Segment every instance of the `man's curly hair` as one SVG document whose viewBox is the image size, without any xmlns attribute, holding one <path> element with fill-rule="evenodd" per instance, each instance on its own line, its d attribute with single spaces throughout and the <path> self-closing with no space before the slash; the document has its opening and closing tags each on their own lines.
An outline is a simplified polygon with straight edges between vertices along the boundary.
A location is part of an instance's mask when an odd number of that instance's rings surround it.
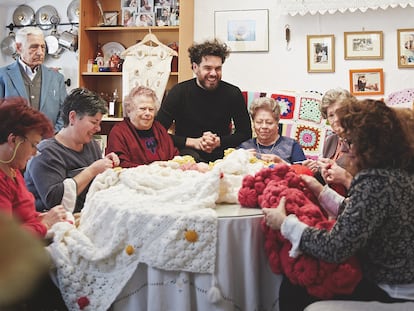
<svg viewBox="0 0 414 311">
<path fill-rule="evenodd" d="M 211 41 L 206 41 L 200 44 L 194 44 L 188 48 L 189 55 L 191 64 L 196 63 L 198 66 L 201 62 L 203 57 L 208 56 L 216 56 L 220 57 L 223 64 L 229 55 L 230 51 L 229 47 L 224 43 L 216 39 L 215 39 Z"/>
</svg>

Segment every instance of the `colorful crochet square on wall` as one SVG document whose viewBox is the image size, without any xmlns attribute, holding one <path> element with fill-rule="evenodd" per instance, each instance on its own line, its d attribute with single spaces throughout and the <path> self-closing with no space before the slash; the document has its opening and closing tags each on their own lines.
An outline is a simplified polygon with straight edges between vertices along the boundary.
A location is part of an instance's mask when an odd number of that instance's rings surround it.
<svg viewBox="0 0 414 311">
<path fill-rule="evenodd" d="M 321 113 L 319 109 L 319 108 L 321 101 L 315 98 L 307 97 L 301 97 L 300 99 L 300 103 L 299 114 L 298 119 L 317 123 L 321 123 L 322 117 Z"/>
<path fill-rule="evenodd" d="M 306 125 L 302 125 L 298 124 L 296 128 L 295 137 L 294 137 L 298 142 L 301 146 L 305 153 L 306 155 L 307 151 L 315 152 L 319 151 L 321 143 L 321 129 L 319 128 Z"/>
<path fill-rule="evenodd" d="M 281 111 L 281 119 L 293 119 L 295 108 L 296 99 L 294 96 L 290 96 L 277 94 L 272 94 L 270 97 L 274 98 L 278 103 L 280 105 Z"/>
</svg>

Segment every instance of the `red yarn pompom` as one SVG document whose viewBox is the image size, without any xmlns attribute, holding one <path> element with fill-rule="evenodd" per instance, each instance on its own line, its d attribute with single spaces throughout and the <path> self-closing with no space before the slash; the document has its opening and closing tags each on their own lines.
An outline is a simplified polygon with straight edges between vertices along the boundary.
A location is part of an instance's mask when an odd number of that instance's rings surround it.
<svg viewBox="0 0 414 311">
<path fill-rule="evenodd" d="M 87 306 L 91 303 L 90 302 L 89 299 L 85 296 L 83 296 L 79 298 L 77 302 L 80 309 L 81 310 L 82 310 Z"/>
<path fill-rule="evenodd" d="M 257 204 L 257 194 L 255 189 L 251 189 L 246 187 L 245 188 L 241 188 L 238 193 L 238 200 L 241 205 L 241 206 L 246 207 L 253 208 L 258 207 Z"/>
</svg>

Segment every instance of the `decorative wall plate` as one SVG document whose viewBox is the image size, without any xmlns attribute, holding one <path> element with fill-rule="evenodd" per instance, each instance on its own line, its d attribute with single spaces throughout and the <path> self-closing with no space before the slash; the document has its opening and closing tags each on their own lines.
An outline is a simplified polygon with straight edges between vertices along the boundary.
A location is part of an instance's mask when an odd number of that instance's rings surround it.
<svg viewBox="0 0 414 311">
<path fill-rule="evenodd" d="M 107 62 L 113 54 L 116 54 L 120 56 L 123 51 L 125 51 L 125 47 L 121 44 L 117 42 L 108 42 L 102 46 L 102 50 L 104 55 L 104 62 L 107 63 Z"/>
</svg>

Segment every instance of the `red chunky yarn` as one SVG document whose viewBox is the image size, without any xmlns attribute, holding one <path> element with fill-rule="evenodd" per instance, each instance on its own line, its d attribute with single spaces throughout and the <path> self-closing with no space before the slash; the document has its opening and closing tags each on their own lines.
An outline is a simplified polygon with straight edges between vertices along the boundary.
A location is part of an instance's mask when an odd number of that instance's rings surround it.
<svg viewBox="0 0 414 311">
<path fill-rule="evenodd" d="M 293 284 L 297 284 L 306 287 L 309 294 L 322 299 L 328 299 L 341 294 L 350 294 L 361 279 L 362 275 L 357 259 L 353 257 L 340 264 L 327 263 L 304 253 L 296 258 L 291 258 L 288 253 L 291 248 L 291 243 L 281 235 L 280 231 L 270 229 L 263 220 L 262 229 L 265 235 L 264 249 L 268 257 L 271 270 L 277 274 L 285 274 Z M 272 168 L 264 168 L 253 176 L 245 176 L 238 197 L 240 204 L 245 207 L 258 207 L 277 208 L 281 197 L 286 197 L 286 214 L 295 214 L 299 220 L 310 226 L 330 231 L 336 220 L 329 220 L 326 214 L 319 206 L 318 201 L 299 176 L 299 174 L 312 174 L 301 168 L 280 164 Z"/>
</svg>

